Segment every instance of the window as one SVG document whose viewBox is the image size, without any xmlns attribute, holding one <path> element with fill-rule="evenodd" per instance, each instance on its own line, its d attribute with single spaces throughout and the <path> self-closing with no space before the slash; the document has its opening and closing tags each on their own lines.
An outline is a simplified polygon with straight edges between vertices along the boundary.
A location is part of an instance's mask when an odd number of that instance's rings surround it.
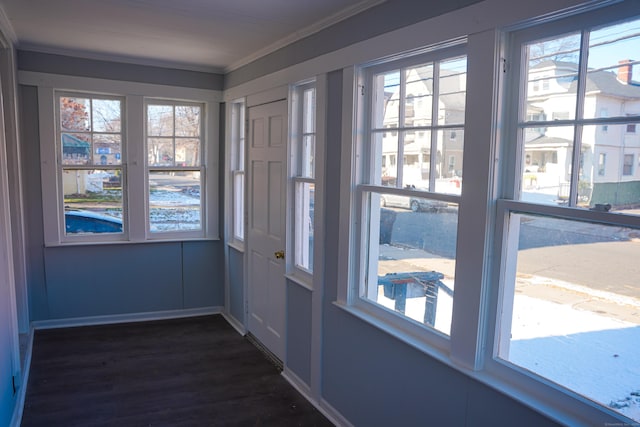
<svg viewBox="0 0 640 427">
<path fill-rule="evenodd" d="M 232 240 L 239 242 L 244 242 L 244 194 L 245 176 L 244 172 L 245 154 L 245 108 L 244 101 L 234 101 L 231 106 L 231 167 L 231 218 Z"/>
<path fill-rule="evenodd" d="M 623 171 L 623 175 L 628 176 L 633 175 L 634 171 L 633 172 L 634 160 L 634 155 L 632 154 L 625 154 L 624 157 Z"/>
<path fill-rule="evenodd" d="M 96 79 L 80 79 L 70 76 L 42 73 L 34 84 L 38 89 L 38 102 L 44 242 L 47 247 L 73 244 L 132 243 L 163 240 L 218 239 L 217 173 L 207 173 L 207 167 L 217 164 L 217 136 L 218 116 L 221 94 L 212 90 L 149 84 L 141 85 L 123 81 Z"/>
<path fill-rule="evenodd" d="M 168 101 L 148 100 L 146 106 L 146 130 L 148 193 L 148 228 L 151 233 L 198 231 L 202 230 L 202 194 L 204 175 L 202 156 L 203 148 L 202 138 L 203 134 L 202 126 L 203 106 L 199 104 L 180 103 Z"/>
<path fill-rule="evenodd" d="M 123 132 L 124 103 L 123 98 L 59 92 L 56 96 L 57 102 L 57 136 L 59 157 L 58 174 L 62 191 L 60 203 L 64 211 L 64 234 L 68 237 L 99 233 L 115 233 L 122 236 L 124 221 L 126 217 L 125 206 L 126 195 L 123 191 L 123 183 L 126 179 L 122 156 L 124 143 Z"/>
<path fill-rule="evenodd" d="M 295 86 L 292 95 L 292 156 L 293 162 L 292 166 L 293 202 L 293 219 L 294 223 L 293 240 L 294 254 L 293 264 L 295 268 L 306 273 L 313 273 L 314 223 L 315 201 L 315 167 L 316 145 L 316 91 L 315 82 Z"/>
<path fill-rule="evenodd" d="M 356 252 L 351 258 L 359 262 L 354 282 L 356 297 L 353 304 L 387 317 L 392 314 L 391 322 L 399 321 L 423 331 L 427 328 L 444 337 L 450 334 L 453 298 L 458 206 L 461 186 L 465 115 L 467 65 L 464 44 L 450 48 L 363 68 L 362 77 L 366 91 L 361 119 L 367 135 L 360 145 L 363 155 L 355 173 L 360 178 L 355 195 L 363 219 Z M 384 137 L 384 131 L 390 127 L 398 130 L 393 137 Z M 386 157 L 390 158 L 389 164 L 381 160 Z M 420 137 L 414 138 L 418 128 Z"/>
<path fill-rule="evenodd" d="M 530 387 L 537 387 L 529 378 L 537 378 L 552 393 L 559 388 L 566 395 L 589 400 L 636 421 L 640 420 L 640 400 L 636 399 L 637 384 L 640 380 L 639 363 L 629 342 L 639 340 L 640 320 L 628 314 L 640 306 L 639 290 L 640 274 L 636 268 L 634 238 L 640 228 L 637 212 L 629 208 L 640 203 L 640 181 L 629 179 L 633 174 L 634 154 L 624 154 L 630 143 L 628 131 L 640 121 L 640 114 L 629 114 L 625 109 L 640 102 L 640 91 L 621 80 L 619 61 L 640 48 L 640 17 L 629 17 L 628 13 L 599 11 L 522 30 L 512 35 L 510 61 L 514 66 L 512 100 L 521 108 L 511 116 L 512 133 L 506 139 L 517 142 L 513 160 L 517 167 L 503 166 L 502 172 L 511 180 L 510 196 L 499 200 L 497 218 L 505 219 L 495 227 L 505 231 L 501 253 L 501 286 L 494 357 L 500 363 L 491 366 L 495 369 L 512 369 L 511 377 L 523 372 Z M 544 96 L 528 92 L 528 84 L 542 68 L 562 77 L 554 92 Z M 531 115 L 542 112 L 553 118 L 549 121 L 530 120 Z M 542 124 L 546 131 L 533 139 L 531 129 L 539 130 Z M 529 163 L 540 165 L 536 171 L 526 169 L 527 158 Z M 615 16 L 622 21 L 602 22 Z M 609 109 L 596 108 L 604 103 Z M 534 178 L 537 185 L 527 185 Z"/>
</svg>

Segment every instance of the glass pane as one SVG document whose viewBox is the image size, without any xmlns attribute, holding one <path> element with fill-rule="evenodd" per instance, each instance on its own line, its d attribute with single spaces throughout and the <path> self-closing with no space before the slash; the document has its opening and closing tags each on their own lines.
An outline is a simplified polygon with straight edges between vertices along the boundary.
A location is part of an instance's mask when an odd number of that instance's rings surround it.
<svg viewBox="0 0 640 427">
<path fill-rule="evenodd" d="M 310 178 L 314 178 L 315 158 L 315 135 L 307 135 L 303 137 L 302 144 L 302 170 L 301 176 Z"/>
<path fill-rule="evenodd" d="M 173 106 L 167 105 L 147 105 L 147 136 L 174 136 L 174 123 Z"/>
<path fill-rule="evenodd" d="M 69 133 L 61 133 L 62 151 L 62 165 L 88 165 L 91 160 L 91 134 Z"/>
<path fill-rule="evenodd" d="M 173 138 L 148 138 L 148 162 L 149 166 L 174 166 L 174 153 Z"/>
<path fill-rule="evenodd" d="M 512 214 L 512 231 L 517 234 L 517 244 L 508 248 L 515 264 L 515 271 L 506 283 L 503 315 L 498 356 L 640 422 L 640 402 L 637 395 L 640 378 L 640 354 L 637 350 L 637 344 L 640 340 L 640 271 L 637 261 L 640 256 L 639 230 L 530 215 Z"/>
<path fill-rule="evenodd" d="M 376 132 L 372 135 L 376 156 L 379 163 L 372 165 L 372 184 L 388 186 L 396 186 L 398 173 L 398 130 L 382 132 Z"/>
<path fill-rule="evenodd" d="M 200 137 L 201 119 L 201 106 L 175 106 L 175 136 Z"/>
<path fill-rule="evenodd" d="M 536 203 L 566 205 L 569 201 L 574 131 L 574 126 L 558 126 L 560 127 L 528 128 L 523 129 L 525 139 L 521 191 L 521 200 Z M 589 143 L 585 141 L 583 148 Z"/>
<path fill-rule="evenodd" d="M 406 80 L 405 97 L 405 126 L 429 126 L 432 124 L 433 84 L 433 63 L 410 68 L 405 71 Z"/>
<path fill-rule="evenodd" d="M 233 219 L 234 223 L 234 237 L 239 240 L 244 240 L 244 172 L 236 172 L 234 175 L 233 201 L 234 205 Z"/>
<path fill-rule="evenodd" d="M 526 111 L 522 112 L 524 121 L 566 120 L 575 118 L 580 38 L 579 33 L 544 41 L 537 41 L 526 46 L 528 61 L 526 65 L 527 78 L 526 95 Z"/>
<path fill-rule="evenodd" d="M 374 83 L 372 128 L 376 129 L 387 128 L 397 128 L 399 123 L 400 93 L 400 71 L 394 71 L 389 73 L 374 76 Z"/>
<path fill-rule="evenodd" d="M 622 24 L 607 27 L 591 32 L 589 42 L 587 85 L 587 91 L 585 103 L 585 118 L 594 118 L 599 116 L 598 108 L 606 101 L 610 116 L 617 116 L 640 115 L 638 104 L 640 100 L 640 88 L 637 84 L 640 80 L 640 72 L 637 52 L 640 52 L 640 18 L 636 20 Z"/>
<path fill-rule="evenodd" d="M 463 164 L 464 138 L 464 129 L 460 128 L 442 130 L 438 131 L 438 139 L 437 143 L 438 149 L 438 155 L 436 167 L 436 176 L 435 191 L 441 193 L 454 194 L 461 195 Z"/>
<path fill-rule="evenodd" d="M 403 186 L 407 188 L 414 188 L 426 190 L 429 188 L 429 172 L 430 150 L 431 141 L 430 139 L 431 131 L 409 131 L 404 133 L 404 147 L 402 167 L 403 175 Z"/>
<path fill-rule="evenodd" d="M 121 129 L 121 103 L 119 100 L 97 99 L 93 99 L 92 105 L 93 109 L 93 132 L 107 132 L 120 133 Z"/>
<path fill-rule="evenodd" d="M 303 100 L 303 110 L 302 114 L 303 120 L 303 133 L 315 133 L 315 89 L 308 89 L 304 91 Z"/>
<path fill-rule="evenodd" d="M 93 161 L 95 165 L 117 165 L 121 164 L 122 145 L 121 144 L 121 136 L 114 134 L 94 134 L 94 154 Z"/>
<path fill-rule="evenodd" d="M 200 166 L 200 139 L 190 139 L 180 138 L 176 139 L 175 154 L 175 166 Z"/>
<path fill-rule="evenodd" d="M 315 186 L 313 183 L 301 182 L 296 182 L 295 189 L 295 250 L 295 265 L 310 272 L 313 270 L 313 253 L 314 231 L 314 204 Z"/>
<path fill-rule="evenodd" d="M 592 209 L 617 211 L 621 213 L 639 215 L 640 210 L 636 209 L 640 206 L 640 134 L 627 132 L 627 125 L 593 125 L 583 127 L 583 142 L 582 146 L 580 180 L 578 187 L 578 205 Z"/>
<path fill-rule="evenodd" d="M 102 170 L 85 170 L 63 169 L 62 174 L 62 183 L 64 196 L 65 218 L 65 234 L 95 233 L 123 233 L 123 199 L 121 178 L 123 173 L 120 169 Z"/>
<path fill-rule="evenodd" d="M 467 61 L 465 57 L 440 62 L 440 67 L 438 109 L 438 123 L 442 125 L 451 124 L 464 124 L 465 118 L 466 90 L 466 79 Z"/>
<path fill-rule="evenodd" d="M 149 223 L 151 232 L 189 231 L 202 229 L 201 210 L 201 173 L 196 171 L 149 171 Z"/>
<path fill-rule="evenodd" d="M 90 109 L 90 99 L 86 98 L 68 97 L 60 97 L 60 123 L 62 131 L 73 131 L 77 132 L 90 131 L 91 122 Z"/>
<path fill-rule="evenodd" d="M 426 207 L 417 211 L 380 207 L 380 198 L 389 194 L 371 194 L 371 217 L 369 233 L 369 247 L 366 285 L 363 297 L 417 322 L 428 326 L 448 335 L 450 331 L 454 288 L 454 281 L 458 211 L 457 207 L 422 198 L 420 203 Z"/>
</svg>

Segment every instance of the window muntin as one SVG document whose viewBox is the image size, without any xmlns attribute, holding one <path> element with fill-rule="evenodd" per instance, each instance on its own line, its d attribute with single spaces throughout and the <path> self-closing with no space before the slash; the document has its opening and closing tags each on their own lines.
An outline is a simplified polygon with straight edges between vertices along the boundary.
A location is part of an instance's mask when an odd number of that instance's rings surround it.
<svg viewBox="0 0 640 427">
<path fill-rule="evenodd" d="M 204 178 L 203 147 L 203 126 L 202 119 L 204 112 L 204 105 L 178 102 L 148 100 L 146 104 L 146 126 L 148 229 L 150 233 L 185 232 L 203 231 L 203 202 L 202 194 Z"/>
<path fill-rule="evenodd" d="M 525 101 L 521 103 L 519 129 L 522 161 L 519 199 L 523 201 L 577 207 L 592 208 L 597 204 L 610 204 L 615 212 L 640 203 L 640 193 L 634 197 L 633 183 L 628 179 L 634 166 L 625 166 L 622 160 L 627 147 L 640 145 L 640 139 L 629 132 L 640 120 L 640 87 L 635 83 L 638 79 L 636 62 L 626 58 L 627 53 L 640 49 L 640 19 L 636 18 L 623 23 L 589 28 L 583 31 L 531 41 L 523 44 L 522 96 Z M 549 92 L 533 91 L 534 82 L 549 81 Z M 610 158 L 619 158 L 620 162 L 608 162 L 605 175 L 604 157 L 599 157 L 604 149 Z M 614 186 L 626 196 L 621 197 L 611 190 Z"/>
<path fill-rule="evenodd" d="M 458 203 L 461 192 L 466 94 L 466 57 L 462 52 L 464 47 L 458 46 L 447 55 L 446 51 L 379 65 L 364 70 L 365 88 L 371 86 L 365 115 L 369 118 L 368 140 L 363 141 L 362 180 L 356 193 L 363 218 L 360 234 L 360 254 L 354 257 L 360 263 L 356 282 L 358 286 L 356 304 L 373 304 L 374 309 L 388 311 L 418 326 L 426 326 L 446 336 L 450 334 L 454 286 Z"/>
<path fill-rule="evenodd" d="M 65 213 L 63 232 L 66 237 L 72 239 L 79 236 L 99 233 L 117 234 L 124 237 L 123 221 L 126 217 L 123 188 L 125 177 L 125 170 L 122 165 L 124 102 L 122 98 L 58 92 L 56 96 L 57 135 L 59 159 L 57 163 L 58 177 L 62 191 L 61 202 Z M 98 223 L 111 221 L 117 224 L 113 227 L 101 227 Z"/>
<path fill-rule="evenodd" d="M 293 247 L 294 251 L 293 264 L 294 268 L 305 273 L 313 273 L 314 223 L 315 201 L 315 166 L 316 144 L 316 89 L 315 82 L 303 84 L 295 87 L 292 94 L 292 156 L 293 162 L 292 166 L 293 204 Z"/>
</svg>

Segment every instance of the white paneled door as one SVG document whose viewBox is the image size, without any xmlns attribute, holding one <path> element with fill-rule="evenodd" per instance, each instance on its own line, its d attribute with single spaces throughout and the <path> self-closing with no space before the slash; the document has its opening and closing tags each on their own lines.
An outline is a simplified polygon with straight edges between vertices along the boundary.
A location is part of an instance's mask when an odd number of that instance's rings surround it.
<svg viewBox="0 0 640 427">
<path fill-rule="evenodd" d="M 284 361 L 285 348 L 286 304 L 285 281 L 285 249 L 287 153 L 287 104 L 284 100 L 249 108 L 248 193 L 248 244 L 248 330 L 280 360 Z"/>
</svg>

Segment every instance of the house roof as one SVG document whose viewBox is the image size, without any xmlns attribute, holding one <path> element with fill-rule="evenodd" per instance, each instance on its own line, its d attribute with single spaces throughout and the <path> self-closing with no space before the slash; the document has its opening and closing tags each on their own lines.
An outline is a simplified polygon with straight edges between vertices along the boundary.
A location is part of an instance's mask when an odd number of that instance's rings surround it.
<svg viewBox="0 0 640 427">
<path fill-rule="evenodd" d="M 63 133 L 61 137 L 62 141 L 63 151 L 68 151 L 77 152 L 82 151 L 88 153 L 90 150 L 90 143 L 76 137 L 71 134 Z"/>
</svg>

